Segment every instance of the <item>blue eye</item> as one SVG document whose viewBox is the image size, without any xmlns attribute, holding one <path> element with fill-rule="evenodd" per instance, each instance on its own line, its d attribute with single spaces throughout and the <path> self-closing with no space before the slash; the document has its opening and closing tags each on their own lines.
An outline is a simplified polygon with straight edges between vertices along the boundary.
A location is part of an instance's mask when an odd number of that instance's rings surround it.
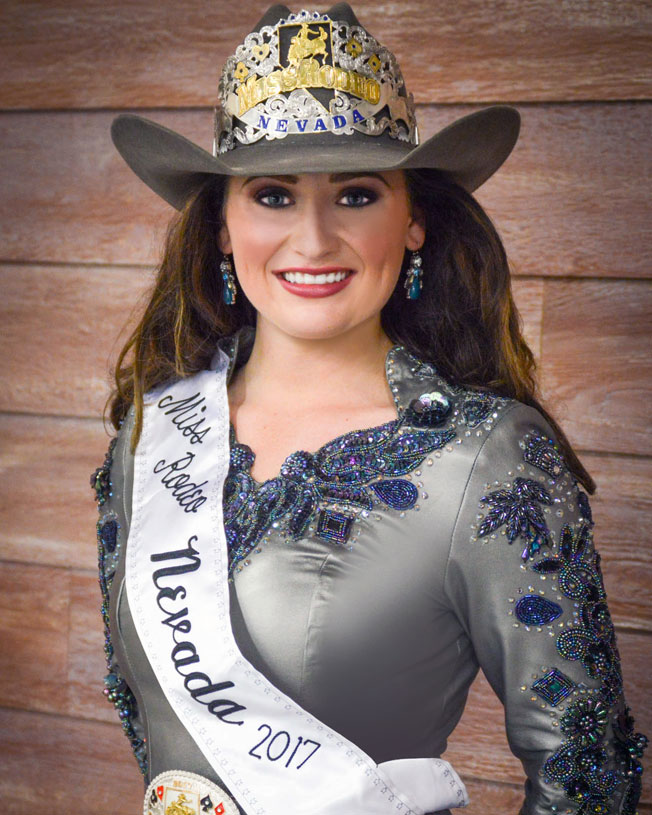
<svg viewBox="0 0 652 815">
<path fill-rule="evenodd" d="M 363 207 L 368 205 L 377 200 L 378 196 L 375 192 L 369 189 L 361 188 L 356 188 L 345 191 L 339 200 L 346 206 L 351 207 Z"/>
<path fill-rule="evenodd" d="M 278 188 L 267 188 L 258 192 L 255 197 L 256 201 L 264 206 L 272 208 L 283 208 L 290 205 L 291 201 L 290 197 L 285 190 Z"/>
</svg>

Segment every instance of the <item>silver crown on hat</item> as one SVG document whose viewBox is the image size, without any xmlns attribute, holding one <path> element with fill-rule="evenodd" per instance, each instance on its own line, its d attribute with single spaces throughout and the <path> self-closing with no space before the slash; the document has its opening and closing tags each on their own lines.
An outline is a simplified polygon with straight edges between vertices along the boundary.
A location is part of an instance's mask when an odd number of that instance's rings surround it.
<svg viewBox="0 0 652 815">
<path fill-rule="evenodd" d="M 394 56 L 361 27 L 333 20 L 326 14 L 302 10 L 248 35 L 225 64 L 218 88 L 219 105 L 216 109 L 214 155 L 223 154 L 240 144 L 251 144 L 263 139 L 282 139 L 289 135 L 324 133 L 350 135 L 357 131 L 374 137 L 386 133 L 392 138 L 416 146 L 418 137 L 412 94 L 406 94 L 402 75 Z"/>
</svg>

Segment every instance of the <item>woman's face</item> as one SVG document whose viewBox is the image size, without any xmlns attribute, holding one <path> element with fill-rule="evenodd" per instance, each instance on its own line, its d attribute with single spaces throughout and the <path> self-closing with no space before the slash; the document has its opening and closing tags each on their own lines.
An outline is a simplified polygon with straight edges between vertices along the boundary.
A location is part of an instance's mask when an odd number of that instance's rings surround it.
<svg viewBox="0 0 652 815">
<path fill-rule="evenodd" d="M 307 174 L 289 176 L 231 177 L 228 182 L 224 209 L 225 225 L 219 235 L 220 251 L 232 255 L 238 283 L 258 313 L 258 320 L 265 320 L 291 336 L 305 339 L 332 338 L 364 325 L 377 330 L 381 311 L 397 284 L 405 249 L 414 250 L 421 247 L 425 236 L 424 229 L 411 213 L 404 174 L 401 170 L 375 173 Z"/>
</svg>

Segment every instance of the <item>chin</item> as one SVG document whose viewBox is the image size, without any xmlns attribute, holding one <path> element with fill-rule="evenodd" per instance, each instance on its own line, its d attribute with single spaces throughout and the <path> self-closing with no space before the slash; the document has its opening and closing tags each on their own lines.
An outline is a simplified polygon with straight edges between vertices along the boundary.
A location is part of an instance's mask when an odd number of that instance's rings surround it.
<svg viewBox="0 0 652 815">
<path fill-rule="evenodd" d="M 271 320 L 279 330 L 288 335 L 297 339 L 310 340 L 326 340 L 336 338 L 353 331 L 369 319 L 370 315 L 361 320 L 358 318 L 354 320 L 320 318 L 314 315 L 307 315 L 305 319 L 289 321 L 278 320 Z"/>
</svg>

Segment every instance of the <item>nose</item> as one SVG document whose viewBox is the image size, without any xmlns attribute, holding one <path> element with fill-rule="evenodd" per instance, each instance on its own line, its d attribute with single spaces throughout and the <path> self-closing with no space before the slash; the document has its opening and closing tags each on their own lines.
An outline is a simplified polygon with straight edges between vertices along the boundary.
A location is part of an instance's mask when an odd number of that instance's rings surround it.
<svg viewBox="0 0 652 815">
<path fill-rule="evenodd" d="M 293 231 L 293 247 L 297 253 L 309 260 L 318 260 L 323 259 L 335 253 L 339 244 L 335 219 L 328 211 L 328 207 L 317 198 L 309 197 L 303 201 L 296 214 L 296 220 Z"/>
</svg>

